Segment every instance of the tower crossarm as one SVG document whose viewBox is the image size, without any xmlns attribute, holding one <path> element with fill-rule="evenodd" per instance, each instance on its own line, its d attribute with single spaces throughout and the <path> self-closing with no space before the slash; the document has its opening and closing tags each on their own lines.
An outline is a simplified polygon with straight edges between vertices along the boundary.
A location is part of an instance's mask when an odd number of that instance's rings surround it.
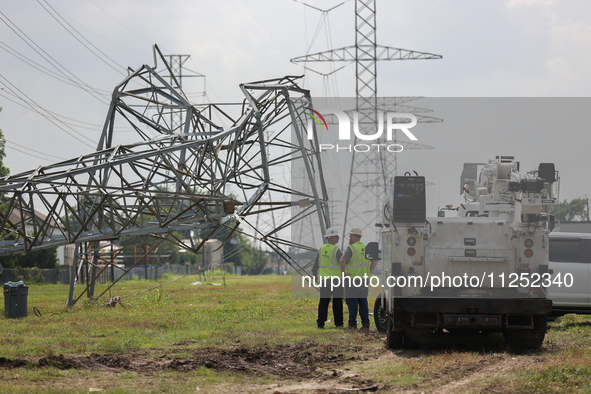
<svg viewBox="0 0 591 394">
<path fill-rule="evenodd" d="M 356 46 L 348 46 L 292 58 L 291 62 L 295 64 L 311 62 L 350 62 L 367 60 L 370 61 L 417 60 L 424 59 L 441 59 L 442 56 L 436 54 L 386 46 L 376 45 L 376 56 L 374 59 L 373 50 L 373 45 L 359 45 L 359 55 L 356 55 Z"/>
</svg>

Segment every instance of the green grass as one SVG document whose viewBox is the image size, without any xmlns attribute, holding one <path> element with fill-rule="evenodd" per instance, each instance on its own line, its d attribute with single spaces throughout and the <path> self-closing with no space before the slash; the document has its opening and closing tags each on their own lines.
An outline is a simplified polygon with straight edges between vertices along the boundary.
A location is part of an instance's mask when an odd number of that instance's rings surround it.
<svg viewBox="0 0 591 394">
<path fill-rule="evenodd" d="M 191 285 L 197 278 L 188 277 L 132 297 L 126 298 L 158 284 L 145 281 L 125 281 L 115 287 L 110 296 L 121 296 L 124 303 L 113 308 L 104 307 L 102 300 L 93 304 L 82 298 L 73 308 L 65 309 L 69 287 L 65 285 L 33 285 L 29 287 L 28 318 L 14 319 L 0 318 L 0 357 L 36 362 L 42 357 L 62 355 L 67 356 L 82 356 L 92 354 L 118 354 L 147 351 L 165 354 L 168 359 L 188 357 L 194 349 L 215 348 L 230 349 L 263 347 L 294 344 L 304 340 L 347 345 L 349 340 L 342 330 L 319 330 L 315 327 L 317 299 L 291 299 L 290 277 L 266 276 L 246 277 L 226 276 L 226 286 Z M 157 372 L 149 376 L 131 371 L 116 377 L 84 369 L 61 370 L 50 367 L 23 367 L 12 370 L 0 367 L 0 380 L 8 383 L 0 391 L 20 393 L 37 392 L 42 388 L 44 392 L 87 392 L 95 386 L 109 393 L 158 392 L 195 392 L 197 388 L 216 387 L 217 392 L 227 386 L 228 393 L 240 383 L 265 384 L 270 378 L 260 377 L 203 368 L 187 372 L 171 371 Z M 97 284 L 94 295 L 100 294 L 106 286 Z M 218 276 L 205 283 L 222 283 L 222 278 Z M 33 314 L 33 306 L 41 310 L 42 318 Z"/>
<path fill-rule="evenodd" d="M 83 298 L 71 309 L 65 308 L 68 291 L 67 285 L 33 285 L 29 287 L 28 317 L 21 319 L 0 319 L 0 357 L 25 360 L 35 364 L 40 358 L 60 355 L 78 357 L 94 354 L 124 357 L 126 353 L 142 354 L 147 361 L 153 356 L 167 360 L 190 359 L 196 351 L 203 349 L 258 349 L 276 346 L 309 344 L 318 348 L 329 344 L 339 349 L 350 362 L 321 366 L 320 372 L 329 376 L 335 368 L 355 373 L 360 381 L 350 381 L 348 385 L 378 383 L 387 389 L 404 389 L 432 392 L 449 383 L 463 379 L 499 363 L 519 362 L 518 367 L 503 369 L 502 373 L 479 377 L 470 387 L 470 392 L 530 393 L 591 392 L 591 316 L 568 315 L 552 322 L 542 350 L 516 355 L 503 348 L 502 337 L 493 335 L 474 346 L 455 346 L 407 353 L 403 358 L 385 349 L 384 337 L 375 333 L 369 336 L 330 328 L 319 330 L 315 327 L 318 300 L 291 297 L 289 277 L 269 276 L 242 277 L 226 276 L 226 286 L 193 286 L 194 277 L 186 278 L 137 294 L 159 283 L 138 280 L 119 282 L 109 296 L 93 304 Z M 26 393 L 43 392 L 88 393 L 91 388 L 107 393 L 164 392 L 196 392 L 196 388 L 211 392 L 260 391 L 260 386 L 275 382 L 290 383 L 273 378 L 230 370 L 219 370 L 202 367 L 186 370 L 159 370 L 148 373 L 129 370 L 58 369 L 50 365 L 46 367 L 28 366 L 14 369 L 0 368 L 1 393 Z M 115 295 L 123 297 L 123 304 L 112 308 L 104 307 L 102 302 Z M 99 295 L 107 285 L 97 284 L 94 294 Z M 205 283 L 222 283 L 222 277 L 218 276 Z M 34 316 L 33 307 L 39 308 L 43 317 Z"/>
<path fill-rule="evenodd" d="M 539 371 L 530 373 L 526 378 L 529 381 L 522 386 L 526 390 L 542 393 L 587 393 L 591 392 L 591 368 L 587 366 L 575 365 L 577 366 L 562 365 L 543 368 Z"/>
<path fill-rule="evenodd" d="M 144 281 L 124 281 L 112 294 L 124 297 L 123 306 L 118 305 L 114 308 L 103 307 L 101 301 L 91 305 L 87 300 L 79 301 L 73 309 L 65 309 L 68 285 L 38 285 L 29 287 L 28 317 L 23 319 L 0 319 L 0 328 L 3 334 L 0 340 L 0 348 L 4 357 L 46 356 L 59 354 L 114 353 L 153 348 L 168 347 L 181 342 L 197 343 L 202 347 L 241 344 L 245 346 L 256 346 L 266 343 L 277 344 L 292 343 L 316 333 L 314 326 L 317 300 L 292 299 L 287 285 L 290 278 L 273 276 L 255 277 L 226 277 L 226 286 L 192 286 L 193 278 L 186 278 L 130 298 L 125 297 L 145 290 L 151 283 Z M 44 315 L 38 318 L 31 310 L 36 306 Z M 98 284 L 94 294 L 99 294 L 101 290 Z"/>
</svg>

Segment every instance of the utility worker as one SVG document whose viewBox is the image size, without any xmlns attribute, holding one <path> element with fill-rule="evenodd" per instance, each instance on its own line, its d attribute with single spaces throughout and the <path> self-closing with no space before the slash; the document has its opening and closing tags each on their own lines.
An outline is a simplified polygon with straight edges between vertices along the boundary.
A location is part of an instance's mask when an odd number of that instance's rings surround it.
<svg viewBox="0 0 591 394">
<path fill-rule="evenodd" d="M 345 278 L 346 301 L 349 312 L 348 329 L 357 329 L 357 317 L 358 311 L 360 316 L 363 330 L 369 330 L 370 325 L 368 301 L 367 300 L 369 290 L 367 284 L 371 273 L 377 264 L 377 260 L 370 261 L 365 258 L 365 244 L 361 243 L 362 232 L 360 228 L 354 226 L 349 233 L 349 244 L 345 252 L 340 260 L 340 267 L 342 274 L 350 278 Z"/>
<path fill-rule="evenodd" d="M 336 244 L 338 243 L 339 237 L 338 231 L 334 226 L 326 230 L 327 243 L 320 248 L 312 269 L 314 276 L 318 276 L 322 284 L 320 287 L 320 298 L 318 308 L 318 313 L 317 328 L 323 328 L 327 319 L 328 313 L 328 306 L 332 297 L 334 323 L 336 327 L 343 327 L 343 286 L 332 289 L 331 284 L 331 277 L 339 277 L 339 285 L 340 281 L 341 272 L 339 263 L 342 253 Z"/>
</svg>

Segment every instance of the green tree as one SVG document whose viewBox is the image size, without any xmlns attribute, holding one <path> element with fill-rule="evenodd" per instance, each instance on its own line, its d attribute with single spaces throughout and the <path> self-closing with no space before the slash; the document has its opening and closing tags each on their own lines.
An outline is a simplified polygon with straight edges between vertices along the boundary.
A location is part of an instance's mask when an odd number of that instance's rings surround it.
<svg viewBox="0 0 591 394">
<path fill-rule="evenodd" d="M 136 259 L 139 260 L 148 250 L 148 264 L 151 265 L 157 264 L 176 263 L 179 261 L 179 246 L 172 242 L 165 240 L 158 244 L 161 238 L 146 235 L 144 236 L 123 238 L 115 242 L 122 248 L 127 247 L 124 253 L 124 264 L 129 267 L 135 263 Z M 172 233 L 178 238 L 182 239 L 181 233 L 177 232 Z M 144 265 L 145 261 L 144 259 L 139 265 Z"/>
<path fill-rule="evenodd" d="M 579 198 L 569 201 L 565 200 L 561 203 L 551 209 L 551 213 L 555 214 L 556 219 L 564 221 L 578 221 L 589 220 L 588 199 L 586 198 Z"/>
<path fill-rule="evenodd" d="M 207 237 L 210 239 L 216 239 L 220 241 L 226 241 L 223 245 L 223 258 L 225 263 L 232 263 L 237 267 L 241 267 L 243 274 L 253 275 L 260 274 L 263 270 L 268 260 L 266 252 L 257 249 L 253 246 L 249 237 L 241 233 L 241 229 L 237 227 L 236 231 L 232 232 L 235 222 L 230 220 L 225 226 L 218 229 L 210 236 L 210 230 L 202 230 L 201 234 L 197 235 L 198 238 Z M 186 252 L 181 254 L 181 262 L 188 262 L 199 264 L 202 260 L 202 255 Z"/>
<path fill-rule="evenodd" d="M 58 264 L 57 248 L 50 248 L 37 251 L 34 251 L 14 256 L 15 258 L 15 267 L 24 268 L 31 268 L 35 267 L 41 269 L 47 269 L 56 268 Z"/>
<path fill-rule="evenodd" d="M 0 265 L 4 268 L 10 269 L 15 268 L 31 268 L 35 267 L 41 269 L 51 269 L 59 267 L 59 262 L 57 254 L 57 248 L 49 248 L 46 249 L 8 256 L 4 256 L 0 257 Z"/>
<path fill-rule="evenodd" d="M 193 264 L 198 263 L 199 259 L 198 255 L 194 253 L 187 250 L 188 251 L 179 251 L 179 262 L 180 264 L 184 264 L 188 263 Z"/>
<path fill-rule="evenodd" d="M 4 268 L 30 268 L 34 267 L 41 268 L 54 268 L 58 266 L 57 247 L 48 249 L 21 254 L 17 255 L 5 256 L 0 257 L 0 265 Z M 5 149 L 6 141 L 1 129 L 0 132 L 0 177 L 8 176 L 10 172 L 9 168 L 4 165 L 4 160 L 6 156 Z M 5 204 L 6 198 L 5 196 L 1 196 L 1 202 L 0 209 L 4 214 L 8 206 Z"/>
<path fill-rule="evenodd" d="M 148 257 L 137 264 L 144 265 L 146 261 L 150 265 L 156 264 L 177 263 L 179 259 L 179 247 L 174 243 L 165 240 L 159 243 L 160 238 L 148 235 L 138 236 L 124 237 L 114 242 L 121 248 L 127 248 L 123 253 L 125 266 L 130 267 L 148 251 L 149 251 Z M 84 211 L 79 209 L 80 205 L 84 206 L 85 204 L 92 205 L 98 196 L 82 196 L 80 200 L 73 204 L 72 208 L 80 218 L 84 219 Z M 67 222 L 69 228 L 72 233 L 76 233 L 80 230 L 81 226 L 72 211 L 68 211 L 68 215 L 63 215 L 61 218 L 63 222 Z M 139 222 L 144 223 L 155 219 L 153 214 L 140 213 Z M 160 202 L 161 206 L 172 204 L 172 200 L 165 199 Z M 180 232 L 174 232 L 173 235 L 182 240 Z"/>
<path fill-rule="evenodd" d="M 264 251 L 255 247 L 251 244 L 249 240 L 247 240 L 244 248 L 241 252 L 241 262 L 244 273 L 251 275 L 257 275 L 262 273 L 268 261 L 268 254 Z"/>
<path fill-rule="evenodd" d="M 10 171 L 9 168 L 4 165 L 4 158 L 6 157 L 5 148 L 6 141 L 3 134 L 1 128 L 0 130 L 0 177 L 4 177 L 8 175 L 9 175 Z M 0 111 L 1 113 L 2 109 L 0 106 Z"/>
</svg>

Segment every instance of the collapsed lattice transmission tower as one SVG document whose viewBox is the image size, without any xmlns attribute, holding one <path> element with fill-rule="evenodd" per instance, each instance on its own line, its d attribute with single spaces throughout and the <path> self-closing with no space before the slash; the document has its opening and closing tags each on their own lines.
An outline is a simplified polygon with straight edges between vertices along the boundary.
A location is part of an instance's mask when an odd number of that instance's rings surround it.
<svg viewBox="0 0 591 394">
<path fill-rule="evenodd" d="M 355 0 L 355 45 L 332 49 L 291 59 L 293 63 L 306 65 L 323 62 L 336 62 L 355 63 L 356 73 L 356 107 L 349 110 L 359 113 L 359 129 L 362 134 L 374 135 L 377 128 L 378 111 L 406 112 L 415 113 L 419 123 L 439 122 L 439 119 L 419 114 L 420 109 L 401 105 L 406 102 L 414 100 L 419 97 L 403 97 L 379 101 L 378 96 L 378 78 L 377 65 L 379 61 L 420 60 L 441 59 L 441 55 L 379 45 L 377 41 L 376 16 L 376 0 Z M 375 215 L 367 214 L 364 201 L 369 194 L 379 200 L 386 194 L 386 180 L 397 172 L 396 154 L 388 154 L 381 150 L 358 155 L 353 152 L 347 193 L 343 231 L 346 231 L 348 222 L 369 230 L 373 228 L 382 205 L 377 201 Z M 432 148 L 425 145 L 403 141 L 397 141 L 396 136 L 393 142 L 403 145 L 405 149 L 427 149 Z M 383 137 L 372 142 L 376 144 L 388 143 Z M 399 123 L 407 122 L 409 119 L 399 119 Z M 357 137 L 354 137 L 354 146 L 357 142 Z"/>
<path fill-rule="evenodd" d="M 135 70 L 129 69 L 128 75 L 115 89 L 96 151 L 1 179 L 0 185 L 3 207 L 0 211 L 0 255 L 9 255 L 77 243 L 78 271 L 83 267 L 91 275 L 82 293 L 76 297 L 72 281 L 69 306 L 84 294 L 94 298 L 94 283 L 99 274 L 113 265 L 118 253 L 123 253 L 125 248 L 120 249 L 106 261 L 101 261 L 100 241 L 151 235 L 161 241 L 173 242 L 197 254 L 216 230 L 225 227 L 255 237 L 283 258 L 298 272 L 304 273 L 299 263 L 291 257 L 288 249 L 311 248 L 291 241 L 287 227 L 309 215 L 317 215 L 322 232 L 329 225 L 325 189 L 317 142 L 304 137 L 305 109 L 312 105 L 309 92 L 297 86 L 298 77 L 287 77 L 240 85 L 245 98 L 241 104 L 227 105 L 218 104 L 198 105 L 190 103 L 175 77 L 158 74 L 155 67 L 144 65 Z M 295 165 L 306 173 L 305 188 L 298 188 L 290 183 L 290 169 Z M 202 235 L 197 245 L 188 244 L 173 233 L 199 229 Z M 270 220 L 261 220 L 262 225 L 255 226 L 256 218 L 271 214 L 282 215 L 278 227 L 269 226 Z M 131 127 L 136 133 L 115 133 L 119 126 Z M 160 58 L 170 70 L 165 58 L 155 45 L 155 59 Z M 25 223 L 32 223 L 33 231 L 25 231 Z M 177 123 L 171 113 L 181 117 L 183 122 Z M 35 211 L 48 213 L 41 219 Z"/>
</svg>

